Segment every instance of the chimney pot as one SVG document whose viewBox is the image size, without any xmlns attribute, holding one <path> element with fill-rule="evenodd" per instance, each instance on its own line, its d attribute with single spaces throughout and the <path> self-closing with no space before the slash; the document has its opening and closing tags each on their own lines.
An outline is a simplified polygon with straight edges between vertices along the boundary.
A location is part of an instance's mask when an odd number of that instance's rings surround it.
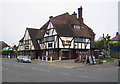
<svg viewBox="0 0 120 84">
<path fill-rule="evenodd" d="M 116 36 L 119 35 L 119 32 L 116 32 Z"/>
<path fill-rule="evenodd" d="M 54 17 L 52 16 L 49 17 L 50 19 Z"/>
<path fill-rule="evenodd" d="M 77 15 L 74 11 L 72 15 L 76 17 L 77 17 Z"/>
</svg>

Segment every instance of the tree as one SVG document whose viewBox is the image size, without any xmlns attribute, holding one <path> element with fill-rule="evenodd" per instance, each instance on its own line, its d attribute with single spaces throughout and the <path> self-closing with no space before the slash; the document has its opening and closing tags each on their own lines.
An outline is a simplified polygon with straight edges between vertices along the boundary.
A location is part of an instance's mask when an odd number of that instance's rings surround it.
<svg viewBox="0 0 120 84">
<path fill-rule="evenodd" d="M 96 42 L 95 40 L 95 48 L 99 48 L 101 51 L 104 47 L 104 40 L 101 36 Z"/>
<path fill-rule="evenodd" d="M 13 47 L 16 51 L 17 50 L 18 46 L 14 45 Z"/>
<path fill-rule="evenodd" d="M 110 46 L 110 47 L 119 46 L 120 46 L 120 42 L 109 42 Z"/>
</svg>

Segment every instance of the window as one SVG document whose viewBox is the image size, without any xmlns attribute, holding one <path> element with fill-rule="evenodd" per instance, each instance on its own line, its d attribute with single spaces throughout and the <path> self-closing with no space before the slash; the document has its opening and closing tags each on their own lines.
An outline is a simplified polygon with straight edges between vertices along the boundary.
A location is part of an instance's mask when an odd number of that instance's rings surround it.
<svg viewBox="0 0 120 84">
<path fill-rule="evenodd" d="M 79 51 L 79 54 L 88 54 L 88 51 Z"/>
<path fill-rule="evenodd" d="M 48 43 L 48 47 L 52 47 L 52 43 Z"/>
<path fill-rule="evenodd" d="M 29 40 L 25 40 L 25 45 L 28 45 L 29 44 Z"/>
<path fill-rule="evenodd" d="M 48 37 L 48 41 L 54 41 L 54 37 Z"/>
<path fill-rule="evenodd" d="M 86 39 L 84 38 L 75 38 L 75 42 L 77 43 L 82 42 L 86 42 Z"/>
<path fill-rule="evenodd" d="M 18 53 L 21 55 L 24 53 L 20 52 Z"/>
<path fill-rule="evenodd" d="M 74 25 L 74 29 L 80 30 L 80 25 Z"/>
<path fill-rule="evenodd" d="M 49 36 L 50 32 L 50 28 L 49 30 L 47 30 L 46 34 L 48 34 Z"/>
<path fill-rule="evenodd" d="M 23 46 L 23 42 L 20 42 L 20 46 Z"/>
<path fill-rule="evenodd" d="M 55 54 L 55 51 L 53 50 L 49 50 L 49 54 Z"/>
</svg>

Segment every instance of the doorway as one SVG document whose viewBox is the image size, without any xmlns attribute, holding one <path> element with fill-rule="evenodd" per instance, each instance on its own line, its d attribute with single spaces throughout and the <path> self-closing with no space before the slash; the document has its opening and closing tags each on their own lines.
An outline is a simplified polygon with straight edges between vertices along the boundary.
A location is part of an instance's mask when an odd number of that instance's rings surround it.
<svg viewBox="0 0 120 84">
<path fill-rule="evenodd" d="M 62 51 L 62 59 L 68 59 L 69 57 L 69 51 Z"/>
</svg>

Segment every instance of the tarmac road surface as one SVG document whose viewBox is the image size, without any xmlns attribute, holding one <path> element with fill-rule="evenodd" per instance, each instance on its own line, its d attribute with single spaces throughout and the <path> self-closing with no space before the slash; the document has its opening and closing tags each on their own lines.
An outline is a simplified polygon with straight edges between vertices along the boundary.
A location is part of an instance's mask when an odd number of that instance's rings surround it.
<svg viewBox="0 0 120 84">
<path fill-rule="evenodd" d="M 15 61 L 17 60 L 6 59 L 2 59 L 2 82 L 118 82 L 118 67 L 101 68 L 92 68 L 88 67 L 82 68 L 84 67 L 80 68 L 68 68 L 53 66 L 48 66 L 39 64 L 34 62 L 30 63 L 22 63 Z"/>
</svg>

